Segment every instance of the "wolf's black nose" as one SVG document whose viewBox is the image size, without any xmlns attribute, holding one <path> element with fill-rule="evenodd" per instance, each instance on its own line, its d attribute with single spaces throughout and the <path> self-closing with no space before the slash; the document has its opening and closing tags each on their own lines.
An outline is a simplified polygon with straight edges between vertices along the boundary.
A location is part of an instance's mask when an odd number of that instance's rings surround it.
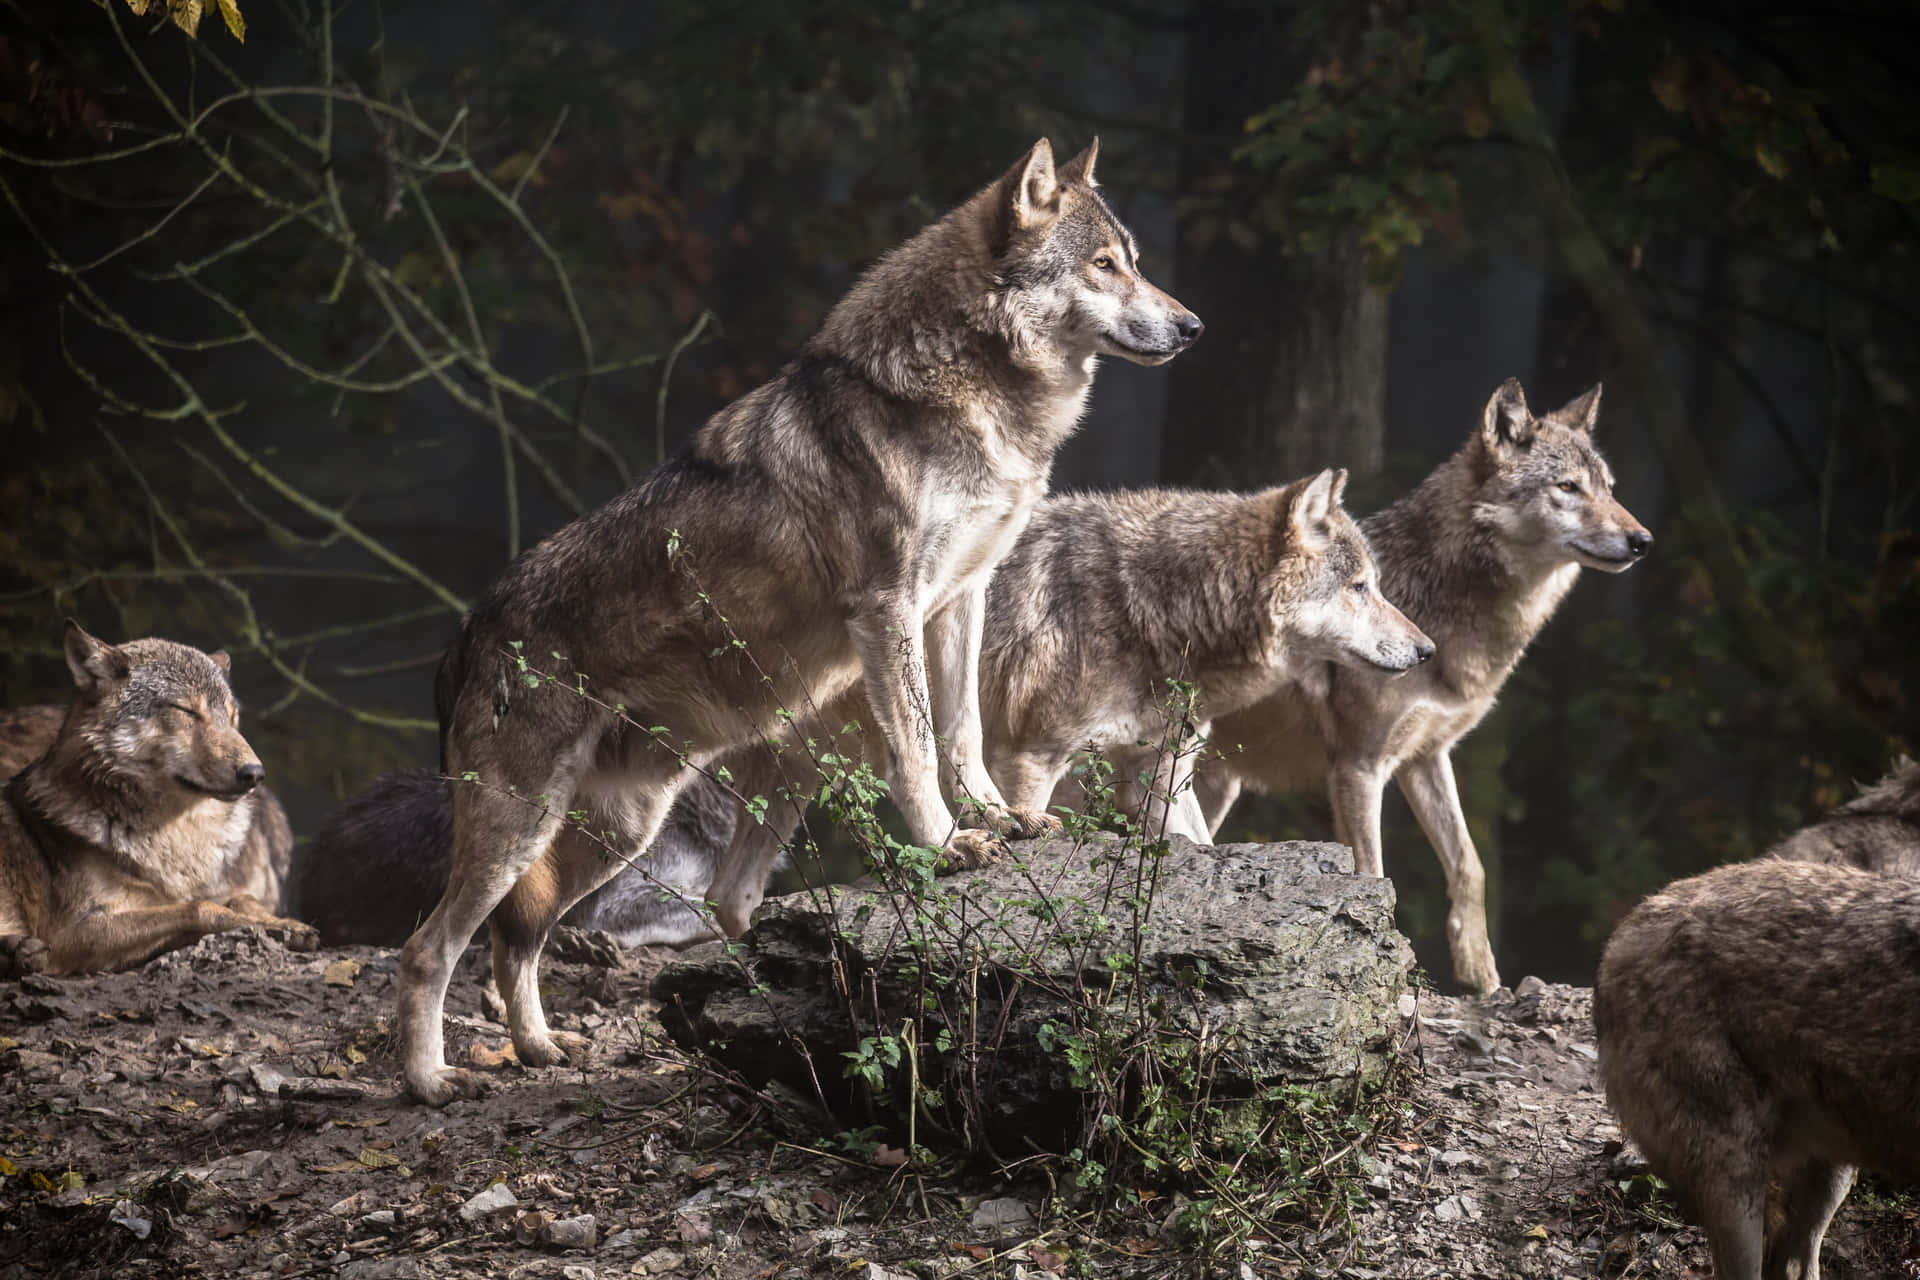
<svg viewBox="0 0 1920 1280">
<path fill-rule="evenodd" d="M 1644 530 L 1637 530 L 1628 534 L 1626 539 L 1628 548 L 1631 554 L 1636 557 L 1644 556 L 1650 549 L 1654 540 L 1651 534 Z"/>
<path fill-rule="evenodd" d="M 264 766 L 257 762 L 251 762 L 240 766 L 236 770 L 236 781 L 241 790 L 250 790 L 261 782 L 264 776 Z"/>
<path fill-rule="evenodd" d="M 1202 321 L 1195 315 L 1191 313 L 1184 313 L 1173 321 L 1177 331 L 1183 341 L 1189 343 L 1197 339 L 1202 333 L 1205 327 Z"/>
<path fill-rule="evenodd" d="M 1417 663 L 1424 663 L 1430 660 L 1436 653 L 1436 648 L 1431 642 L 1418 644 L 1415 651 Z"/>
</svg>

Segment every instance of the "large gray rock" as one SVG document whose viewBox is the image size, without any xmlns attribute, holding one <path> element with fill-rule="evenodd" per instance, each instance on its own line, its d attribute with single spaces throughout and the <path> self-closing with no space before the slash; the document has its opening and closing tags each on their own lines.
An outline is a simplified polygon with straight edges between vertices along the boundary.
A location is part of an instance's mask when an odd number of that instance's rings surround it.
<svg viewBox="0 0 1920 1280">
<path fill-rule="evenodd" d="M 1321 842 L 1199 848 L 1179 838 L 1154 868 L 1109 839 L 1016 842 L 1009 859 L 991 868 L 940 879 L 924 904 L 858 884 L 769 900 L 738 943 L 697 946 L 663 969 L 653 986 L 668 1030 L 683 1047 L 698 1047 L 757 1083 L 777 1078 L 811 1097 L 816 1078 L 836 1107 L 847 1094 L 843 1056 L 865 1036 L 893 1033 L 924 1007 L 924 1044 L 946 1027 L 954 1045 L 935 1066 L 923 1058 L 922 1084 L 941 1087 L 947 1107 L 961 1106 L 1002 1150 L 1070 1141 L 1080 1100 L 1057 1032 L 1098 1022 L 1123 1035 L 1147 1008 L 1181 1036 L 1202 1032 L 1222 1048 L 1212 1094 L 1224 1101 L 1278 1081 L 1328 1085 L 1377 1076 L 1389 1056 L 1412 951 L 1393 925 L 1395 898 L 1389 880 L 1354 875 L 1350 850 Z M 1130 925 L 1144 874 L 1153 874 L 1152 903 L 1135 958 Z"/>
</svg>

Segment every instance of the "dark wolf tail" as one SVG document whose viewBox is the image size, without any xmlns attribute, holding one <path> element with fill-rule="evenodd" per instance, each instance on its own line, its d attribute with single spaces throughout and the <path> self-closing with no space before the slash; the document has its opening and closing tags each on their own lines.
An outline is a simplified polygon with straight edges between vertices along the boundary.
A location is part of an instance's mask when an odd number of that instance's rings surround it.
<svg viewBox="0 0 1920 1280">
<path fill-rule="evenodd" d="M 345 803 L 312 839 L 298 847 L 292 876 L 301 917 L 316 927 L 327 945 L 402 945 L 432 909 L 447 888 L 452 840 L 451 805 L 445 784 L 434 769 L 412 769 L 387 773 Z"/>
<path fill-rule="evenodd" d="M 445 653 L 437 669 L 434 688 L 436 712 L 439 725 L 440 771 L 443 776 L 448 772 L 447 742 L 455 705 L 466 678 L 468 651 L 471 641 L 471 612 L 462 615 L 457 634 Z"/>
</svg>

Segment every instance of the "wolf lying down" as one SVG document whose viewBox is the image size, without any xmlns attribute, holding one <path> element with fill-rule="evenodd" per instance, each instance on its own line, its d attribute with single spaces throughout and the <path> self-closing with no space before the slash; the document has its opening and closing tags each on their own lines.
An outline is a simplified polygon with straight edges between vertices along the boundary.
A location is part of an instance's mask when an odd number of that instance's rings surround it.
<svg viewBox="0 0 1920 1280">
<path fill-rule="evenodd" d="M 0 803 L 0 973 L 45 970 L 57 974 L 131 968 L 207 935 L 255 923 L 270 926 L 297 948 L 317 945 L 313 928 L 279 916 L 280 878 L 292 842 L 283 810 L 260 786 L 265 769 L 238 729 L 239 707 L 228 682 L 229 657 L 154 638 L 109 646 L 69 621 L 63 647 L 78 693 L 57 725 L 53 708 L 7 712 L 0 726 L 0 766 L 12 774 Z"/>
</svg>

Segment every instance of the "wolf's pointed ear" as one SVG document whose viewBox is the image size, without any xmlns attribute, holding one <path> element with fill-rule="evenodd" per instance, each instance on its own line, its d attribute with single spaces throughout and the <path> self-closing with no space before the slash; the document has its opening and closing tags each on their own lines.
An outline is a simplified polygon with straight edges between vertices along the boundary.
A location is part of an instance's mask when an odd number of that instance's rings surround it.
<svg viewBox="0 0 1920 1280">
<path fill-rule="evenodd" d="M 1591 388 L 1550 415 L 1554 420 L 1576 431 L 1591 434 L 1597 420 L 1601 402 L 1602 384 L 1597 383 Z"/>
<path fill-rule="evenodd" d="M 231 674 L 231 658 L 223 649 L 211 652 L 207 655 L 224 676 Z"/>
<path fill-rule="evenodd" d="M 1488 448 L 1496 450 L 1530 444 L 1534 433 L 1534 422 L 1518 378 L 1508 378 L 1489 400 L 1483 415 L 1482 437 Z"/>
<path fill-rule="evenodd" d="M 1062 185 L 1076 184 L 1092 187 L 1097 186 L 1094 171 L 1099 149 L 1099 140 L 1097 134 L 1082 151 L 1058 169 L 1058 180 Z"/>
<path fill-rule="evenodd" d="M 1327 469 L 1307 481 L 1295 482 L 1287 513 L 1290 540 L 1293 546 L 1310 551 L 1322 550 L 1331 539 L 1331 514 L 1338 500 L 1338 492 L 1345 482 L 1345 472 Z"/>
<path fill-rule="evenodd" d="M 102 683 L 123 680 L 130 675 L 130 664 L 118 650 L 84 631 L 75 620 L 67 618 L 63 644 L 66 659 L 77 688 L 89 691 Z"/>
<path fill-rule="evenodd" d="M 1009 182 L 1008 203 L 1012 226 L 1018 230 L 1039 226 L 1053 218 L 1057 212 L 1058 183 L 1049 139 L 1041 138 L 1033 146 L 1022 161 L 1014 167 L 1003 181 Z"/>
</svg>

